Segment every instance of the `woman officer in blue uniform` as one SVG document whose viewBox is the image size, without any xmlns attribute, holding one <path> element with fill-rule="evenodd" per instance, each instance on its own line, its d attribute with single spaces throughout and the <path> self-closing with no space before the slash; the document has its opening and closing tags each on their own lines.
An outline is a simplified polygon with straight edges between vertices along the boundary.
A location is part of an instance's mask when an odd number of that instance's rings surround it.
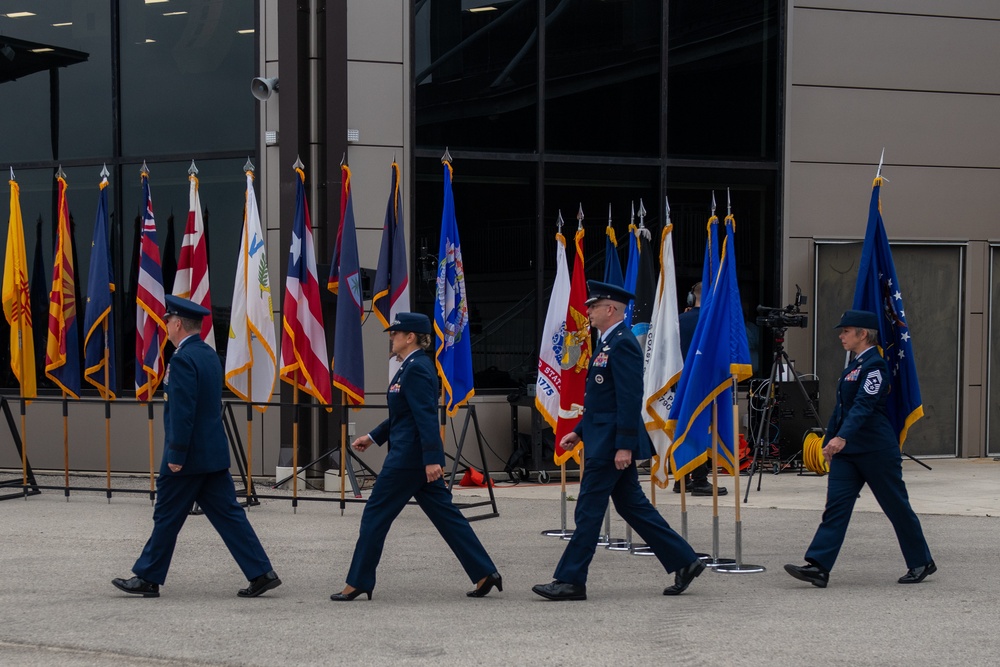
<svg viewBox="0 0 1000 667">
<path fill-rule="evenodd" d="M 830 465 L 826 506 L 821 523 L 805 556 L 806 566 L 785 565 L 785 569 L 791 576 L 821 588 L 827 587 L 829 575 L 840 550 L 857 496 L 866 482 L 895 530 L 908 570 L 897 582 L 903 584 L 919 583 L 936 570 L 918 519 L 910 505 L 902 474 L 900 449 L 896 435 L 887 417 L 886 399 L 891 383 L 888 367 L 878 351 L 878 316 L 870 311 L 847 310 L 838 325 L 840 341 L 845 349 L 856 356 L 845 369 L 838 384 L 836 406 L 826 431 L 823 452 Z"/>
<path fill-rule="evenodd" d="M 363 593 L 370 599 L 376 580 L 375 574 L 390 525 L 412 496 L 427 515 L 455 554 L 476 588 L 466 594 L 470 597 L 484 597 L 495 587 L 502 592 L 502 578 L 466 519 L 453 504 L 451 494 L 442 480 L 445 459 L 436 417 L 437 412 L 438 380 L 432 360 L 426 353 L 432 341 L 430 320 L 424 315 L 416 313 L 399 313 L 388 329 L 392 353 L 403 363 L 390 384 L 387 394 L 389 417 L 369 434 L 357 438 L 351 445 L 356 451 L 364 451 L 374 443 L 389 443 L 389 451 L 362 516 L 358 539 L 344 589 L 330 596 L 333 601 L 352 601 Z"/>
</svg>

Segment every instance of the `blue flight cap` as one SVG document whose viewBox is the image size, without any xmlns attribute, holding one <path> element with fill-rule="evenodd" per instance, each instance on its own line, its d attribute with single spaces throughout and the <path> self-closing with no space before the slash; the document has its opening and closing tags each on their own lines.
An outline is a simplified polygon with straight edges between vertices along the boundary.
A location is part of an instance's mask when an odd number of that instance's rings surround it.
<svg viewBox="0 0 1000 667">
<path fill-rule="evenodd" d="M 387 332 L 392 331 L 411 332 L 417 334 L 431 334 L 432 330 L 429 318 L 425 315 L 420 313 L 404 312 L 399 312 L 395 317 L 390 326 L 383 330 Z"/>
<path fill-rule="evenodd" d="M 879 326 L 878 316 L 874 312 L 862 310 L 846 310 L 843 314 L 839 323 L 833 328 L 837 329 L 845 327 L 858 327 L 867 329 L 878 330 Z"/>
<path fill-rule="evenodd" d="M 626 290 L 622 287 L 611 284 L 593 280 L 587 280 L 589 298 L 584 303 L 588 306 L 601 299 L 606 299 L 622 303 L 627 305 L 631 300 L 635 298 L 633 294 Z"/>
<path fill-rule="evenodd" d="M 165 295 L 165 301 L 166 307 L 165 316 L 172 315 L 187 319 L 195 320 L 199 320 L 210 314 L 210 311 L 202 306 L 190 300 L 171 295 Z"/>
</svg>

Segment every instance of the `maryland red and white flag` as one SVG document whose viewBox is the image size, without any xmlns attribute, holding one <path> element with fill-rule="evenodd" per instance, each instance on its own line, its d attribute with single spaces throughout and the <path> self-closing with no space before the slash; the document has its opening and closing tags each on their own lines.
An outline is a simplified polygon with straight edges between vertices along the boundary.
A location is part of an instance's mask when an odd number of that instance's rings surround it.
<svg viewBox="0 0 1000 667">
<path fill-rule="evenodd" d="M 253 186 L 253 172 L 247 171 L 245 219 L 235 281 L 225 369 L 225 380 L 228 387 L 243 400 L 265 404 L 272 397 L 277 371 L 275 350 L 276 339 L 270 286 L 264 239 Z M 266 411 L 267 405 L 254 405 L 259 412 Z"/>
<path fill-rule="evenodd" d="M 189 194 L 189 210 L 176 274 L 173 286 L 173 295 L 191 300 L 209 310 L 209 314 L 204 317 L 201 333 L 201 338 L 214 349 L 216 348 L 209 281 L 206 234 L 199 193 L 199 181 L 195 172 L 189 176 L 190 185 Z"/>
</svg>

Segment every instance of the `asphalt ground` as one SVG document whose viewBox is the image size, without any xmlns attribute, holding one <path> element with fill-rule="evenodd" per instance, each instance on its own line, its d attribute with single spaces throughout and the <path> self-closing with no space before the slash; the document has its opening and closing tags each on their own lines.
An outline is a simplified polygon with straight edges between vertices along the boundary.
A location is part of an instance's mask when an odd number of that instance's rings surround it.
<svg viewBox="0 0 1000 667">
<path fill-rule="evenodd" d="M 559 485 L 496 485 L 500 516 L 472 524 L 504 576 L 504 590 L 478 600 L 464 596 L 473 585 L 418 507 L 404 509 L 389 535 L 373 599 L 334 604 L 327 597 L 343 586 L 363 506 L 349 503 L 343 516 L 337 503 L 301 502 L 294 513 L 289 500 L 265 500 L 248 514 L 284 584 L 259 598 L 241 600 L 235 593 L 246 581 L 205 517 L 192 515 L 181 533 L 168 579 L 157 600 L 128 596 L 111 587 L 110 578 L 127 576 L 151 529 L 151 503 L 143 495 L 73 492 L 68 502 L 60 490 L 0 503 L 0 665 L 133 665 L 505 665 L 997 665 L 1000 655 L 994 636 L 1000 611 L 1000 578 L 996 574 L 1000 534 L 1000 461 L 980 460 L 931 460 L 932 472 L 907 461 L 903 473 L 939 571 L 917 586 L 895 583 L 906 569 L 889 523 L 864 490 L 828 588 L 820 590 L 788 577 L 781 565 L 798 563 L 820 519 L 826 480 L 813 476 L 765 474 L 741 510 L 743 562 L 767 567 L 759 574 L 704 573 L 682 597 L 664 597 L 661 590 L 673 582 L 654 559 L 598 549 L 591 568 L 586 602 L 548 602 L 531 593 L 531 585 L 549 581 L 565 544 L 539 532 L 559 527 Z M 689 539 L 698 551 L 712 550 L 713 498 L 688 498 Z M 734 482 L 723 477 L 730 494 L 719 499 L 720 557 L 734 556 Z M 660 490 L 656 503 L 669 522 L 680 527 L 680 496 Z M 147 479 L 115 479 L 115 484 L 148 485 Z M 612 536 L 624 535 L 624 523 L 614 518 Z M 39 483 L 61 483 L 61 477 L 39 477 Z M 475 489 L 456 496 L 485 493 Z"/>
</svg>

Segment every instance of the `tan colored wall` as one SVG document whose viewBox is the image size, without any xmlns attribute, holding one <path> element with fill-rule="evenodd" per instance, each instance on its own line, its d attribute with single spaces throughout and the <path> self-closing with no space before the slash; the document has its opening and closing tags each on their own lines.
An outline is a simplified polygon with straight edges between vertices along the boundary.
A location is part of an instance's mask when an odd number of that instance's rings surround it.
<svg viewBox="0 0 1000 667">
<path fill-rule="evenodd" d="M 996 237 L 996 194 L 1000 181 L 1000 134 L 995 130 L 1000 107 L 1000 6 L 991 0 L 826 0 L 807 2 L 789 2 L 786 83 L 783 286 L 790 301 L 796 283 L 812 286 L 815 267 L 814 240 L 863 239 L 872 182 L 881 150 L 886 148 L 882 207 L 890 242 L 926 240 L 957 241 L 965 243 L 964 303 L 961 310 L 962 372 L 959 393 L 960 454 L 967 457 L 985 454 L 986 348 L 988 337 L 988 240 Z M 789 350 L 803 371 L 812 363 L 814 331 L 805 336 L 789 338 Z M 937 392 L 953 388 L 923 387 L 926 404 Z M 841 309 L 843 304 L 812 304 L 811 308 Z M 935 331 L 924 335 L 955 336 L 956 331 Z"/>
</svg>

